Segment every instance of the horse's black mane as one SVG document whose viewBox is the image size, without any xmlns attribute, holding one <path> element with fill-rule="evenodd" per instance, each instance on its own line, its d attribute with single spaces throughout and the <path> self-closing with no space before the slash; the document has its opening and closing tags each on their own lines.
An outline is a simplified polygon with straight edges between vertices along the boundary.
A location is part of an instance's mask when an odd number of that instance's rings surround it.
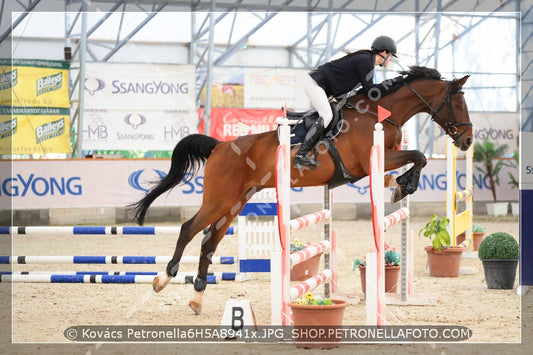
<svg viewBox="0 0 533 355">
<path fill-rule="evenodd" d="M 421 78 L 430 79 L 441 80 L 443 79 L 440 73 L 436 69 L 420 66 L 410 66 L 409 70 L 401 71 L 398 73 L 405 76 L 405 81 L 409 83 L 417 79 L 423 79 Z"/>
<path fill-rule="evenodd" d="M 418 79 L 444 80 L 439 71 L 435 69 L 422 66 L 409 66 L 408 70 L 399 71 L 398 73 L 403 77 L 403 81 L 398 81 L 397 78 L 389 79 L 390 81 L 386 80 L 382 83 L 388 82 L 388 87 L 383 93 L 382 91 L 382 96 L 389 95 L 395 92 L 405 85 L 403 83 L 410 83 Z M 362 92 L 362 88 L 358 93 L 358 94 Z"/>
</svg>

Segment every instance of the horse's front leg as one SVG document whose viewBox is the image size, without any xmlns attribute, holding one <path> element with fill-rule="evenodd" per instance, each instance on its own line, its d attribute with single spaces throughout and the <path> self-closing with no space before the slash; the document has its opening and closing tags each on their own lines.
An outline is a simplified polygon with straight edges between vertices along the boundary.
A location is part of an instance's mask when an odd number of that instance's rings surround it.
<svg viewBox="0 0 533 355">
<path fill-rule="evenodd" d="M 387 151 L 385 154 L 385 171 L 397 169 L 410 163 L 414 165 L 406 172 L 396 178 L 397 186 L 393 192 L 391 198 L 391 202 L 395 203 L 401 200 L 408 195 L 413 193 L 417 190 L 422 168 L 428 163 L 423 153 L 416 150 L 407 150 L 403 151 Z"/>
</svg>

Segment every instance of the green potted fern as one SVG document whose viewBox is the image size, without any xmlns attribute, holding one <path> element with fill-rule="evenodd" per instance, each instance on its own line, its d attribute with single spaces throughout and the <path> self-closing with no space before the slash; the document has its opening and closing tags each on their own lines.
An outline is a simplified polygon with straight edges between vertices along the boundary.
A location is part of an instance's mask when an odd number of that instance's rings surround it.
<svg viewBox="0 0 533 355">
<path fill-rule="evenodd" d="M 439 218 L 434 213 L 426 224 L 419 232 L 419 236 L 423 235 L 432 241 L 432 245 L 424 248 L 427 253 L 428 259 L 429 276 L 440 277 L 456 277 L 459 275 L 461 258 L 464 248 L 456 246 L 451 246 L 451 241 L 450 236 L 447 230 L 450 221 L 447 217 Z"/>
<path fill-rule="evenodd" d="M 516 275 L 516 271 L 519 259 L 519 245 L 515 238 L 509 234 L 504 232 L 496 232 L 485 237 L 479 246 L 478 255 L 482 262 L 484 270 L 486 283 L 489 289 L 513 289 Z"/>
</svg>

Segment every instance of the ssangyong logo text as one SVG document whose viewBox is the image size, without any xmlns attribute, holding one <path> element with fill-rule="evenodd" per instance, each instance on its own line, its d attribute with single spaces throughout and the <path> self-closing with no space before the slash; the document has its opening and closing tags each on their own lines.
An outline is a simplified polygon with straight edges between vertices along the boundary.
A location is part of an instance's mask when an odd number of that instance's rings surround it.
<svg viewBox="0 0 533 355">
<path fill-rule="evenodd" d="M 48 92 L 60 89 L 62 86 L 62 74 L 61 72 L 57 73 L 57 74 L 41 78 L 37 80 L 36 85 L 36 95 L 38 96 L 47 92 Z"/>
<path fill-rule="evenodd" d="M 36 143 L 39 143 L 45 140 L 53 138 L 63 134 L 65 127 L 65 119 L 61 117 L 61 119 L 51 122 L 45 124 L 37 127 L 36 132 Z"/>
<path fill-rule="evenodd" d="M 0 139 L 8 137 L 14 135 L 17 131 L 17 117 L 12 118 L 14 119 L 8 121 L 2 122 L 0 124 Z"/>
<path fill-rule="evenodd" d="M 188 94 L 189 90 L 188 83 L 172 83 L 160 81 L 138 82 L 125 82 L 118 80 L 114 80 L 112 83 L 113 88 L 112 93 L 115 94 L 149 94 L 154 95 L 161 94 L 165 95 L 172 94 Z"/>
</svg>

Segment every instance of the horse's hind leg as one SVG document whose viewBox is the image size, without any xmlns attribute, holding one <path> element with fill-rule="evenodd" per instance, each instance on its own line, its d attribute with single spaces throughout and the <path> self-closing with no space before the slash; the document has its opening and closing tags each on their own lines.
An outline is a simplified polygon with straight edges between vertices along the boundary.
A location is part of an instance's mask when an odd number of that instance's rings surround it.
<svg viewBox="0 0 533 355">
<path fill-rule="evenodd" d="M 179 268 L 179 261 L 180 261 L 185 247 L 194 237 L 198 232 L 199 227 L 195 227 L 194 223 L 197 218 L 198 214 L 192 218 L 184 223 L 181 228 L 179 236 L 176 244 L 176 248 L 174 254 L 172 258 L 167 265 L 165 274 L 161 274 L 155 277 L 153 283 L 153 290 L 156 292 L 160 292 L 170 281 L 177 273 Z"/>
<path fill-rule="evenodd" d="M 158 275 L 153 282 L 153 288 L 155 292 L 160 292 L 170 281 L 172 277 L 175 277 L 179 269 L 179 264 L 185 248 L 194 237 L 205 228 L 212 223 L 226 214 L 224 211 L 221 212 L 216 209 L 221 207 L 217 206 L 207 206 L 204 204 L 195 216 L 182 225 L 173 256 L 167 265 L 165 275 Z"/>
<path fill-rule="evenodd" d="M 212 224 L 202 240 L 201 253 L 199 261 L 198 272 L 194 285 L 194 297 L 189 303 L 190 307 L 197 315 L 201 313 L 202 307 L 202 297 L 207 285 L 207 274 L 209 266 L 212 262 L 212 258 L 218 245 L 223 238 L 233 219 L 233 217 L 230 218 L 222 217 L 219 221 Z"/>
</svg>

